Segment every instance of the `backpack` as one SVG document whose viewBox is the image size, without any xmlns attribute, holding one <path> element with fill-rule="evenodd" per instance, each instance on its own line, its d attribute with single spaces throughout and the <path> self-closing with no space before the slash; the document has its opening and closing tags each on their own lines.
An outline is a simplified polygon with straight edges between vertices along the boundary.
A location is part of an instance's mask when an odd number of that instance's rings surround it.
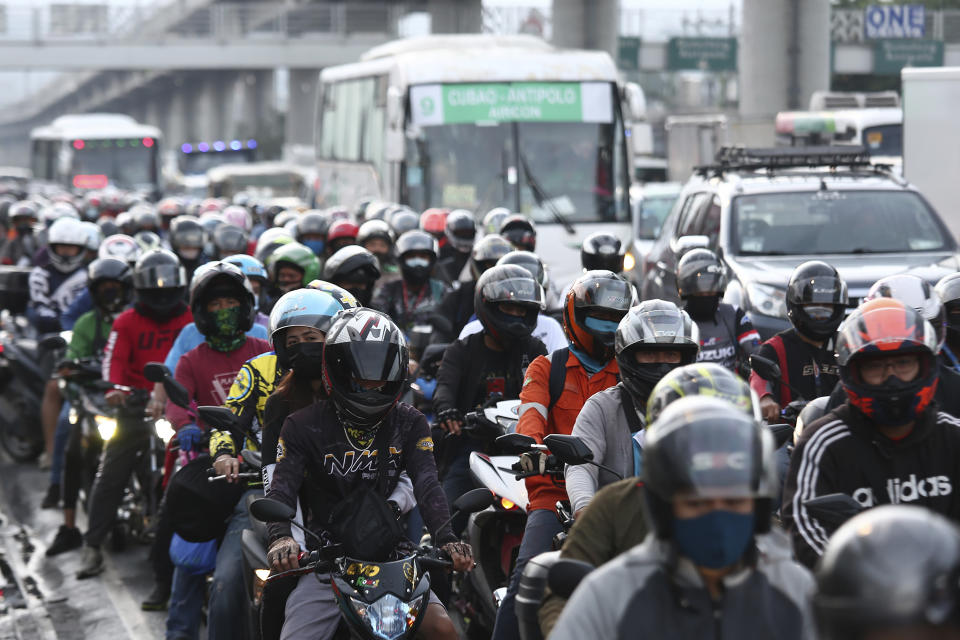
<svg viewBox="0 0 960 640">
<path fill-rule="evenodd" d="M 554 351 L 551 355 L 551 364 L 548 384 L 549 398 L 548 411 L 552 409 L 563 392 L 565 384 L 567 364 L 570 350 L 568 346 Z"/>
</svg>

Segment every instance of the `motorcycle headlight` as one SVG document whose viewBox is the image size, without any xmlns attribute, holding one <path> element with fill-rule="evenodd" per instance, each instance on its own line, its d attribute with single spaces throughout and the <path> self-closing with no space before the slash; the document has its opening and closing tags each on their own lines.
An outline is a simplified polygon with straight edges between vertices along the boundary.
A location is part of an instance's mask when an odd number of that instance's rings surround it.
<svg viewBox="0 0 960 640">
<path fill-rule="evenodd" d="M 171 438 L 176 434 L 170 422 L 164 418 L 161 418 L 155 421 L 155 430 L 156 434 L 164 444 L 167 444 Z"/>
<path fill-rule="evenodd" d="M 624 271 L 630 271 L 634 269 L 636 265 L 636 260 L 632 252 L 629 251 L 624 254 Z"/>
<path fill-rule="evenodd" d="M 115 435 L 117 428 L 117 423 L 116 419 L 106 416 L 100 415 L 96 415 L 94 419 L 96 423 L 98 431 L 101 437 L 105 442 L 110 440 Z"/>
<path fill-rule="evenodd" d="M 69 423 L 73 425 L 78 423 L 79 418 L 79 414 L 75 408 L 71 407 L 68 415 Z"/>
<path fill-rule="evenodd" d="M 427 602 L 429 593 L 412 602 L 408 603 L 391 594 L 386 594 L 373 603 L 369 604 L 353 598 L 348 598 L 351 606 L 356 614 L 371 631 L 377 637 L 387 640 L 393 640 L 402 636 L 415 624 Z"/>
<path fill-rule="evenodd" d="M 758 283 L 749 283 L 747 286 L 747 295 L 750 305 L 750 309 L 766 316 L 779 317 L 785 318 L 787 315 L 785 300 L 785 291 L 777 287 Z"/>
</svg>

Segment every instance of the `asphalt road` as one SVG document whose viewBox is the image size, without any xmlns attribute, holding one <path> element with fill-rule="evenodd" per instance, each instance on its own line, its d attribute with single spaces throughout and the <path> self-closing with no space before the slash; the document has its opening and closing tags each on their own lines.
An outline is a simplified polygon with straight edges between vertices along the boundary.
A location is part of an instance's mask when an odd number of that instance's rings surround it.
<svg viewBox="0 0 960 640">
<path fill-rule="evenodd" d="M 152 588 L 152 573 L 147 559 L 148 547 L 131 542 L 123 552 L 105 551 L 106 569 L 99 577 L 78 581 L 75 576 L 80 564 L 80 549 L 48 559 L 44 553 L 62 521 L 62 512 L 53 510 L 41 510 L 39 506 L 47 486 L 48 472 L 38 470 L 35 465 L 22 465 L 0 458 L 0 582 L 0 640 L 78 640 L 88 638 L 116 640 L 150 640 L 164 638 L 166 612 L 142 612 L 139 603 Z M 79 517 L 81 530 L 86 530 L 82 512 Z"/>
</svg>

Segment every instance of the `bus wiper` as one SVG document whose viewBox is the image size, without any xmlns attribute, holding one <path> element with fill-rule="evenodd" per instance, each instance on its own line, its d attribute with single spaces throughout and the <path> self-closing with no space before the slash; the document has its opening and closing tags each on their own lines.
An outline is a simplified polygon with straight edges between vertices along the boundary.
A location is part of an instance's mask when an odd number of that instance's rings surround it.
<svg viewBox="0 0 960 640">
<path fill-rule="evenodd" d="M 519 158 L 522 166 L 523 171 L 526 177 L 526 181 L 538 206 L 547 208 L 554 217 L 556 221 L 562 225 L 568 234 L 572 235 L 576 235 L 576 230 L 563 214 L 561 214 L 552 200 L 544 191 L 537 180 L 531 173 L 524 153 L 518 151 Z"/>
</svg>

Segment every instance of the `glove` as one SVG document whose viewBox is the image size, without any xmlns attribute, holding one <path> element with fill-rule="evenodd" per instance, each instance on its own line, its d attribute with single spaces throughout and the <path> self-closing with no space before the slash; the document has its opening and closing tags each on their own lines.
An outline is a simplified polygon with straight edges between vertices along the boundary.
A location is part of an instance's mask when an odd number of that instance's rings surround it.
<svg viewBox="0 0 960 640">
<path fill-rule="evenodd" d="M 519 461 L 522 469 L 527 473 L 537 473 L 541 474 L 545 473 L 549 454 L 540 450 L 527 452 L 520 455 Z"/>
<path fill-rule="evenodd" d="M 453 568 L 458 571 L 470 571 L 477 565 L 473 559 L 472 549 L 469 544 L 461 542 L 450 542 L 441 547 L 450 557 L 453 564 Z"/>
<path fill-rule="evenodd" d="M 271 544 L 267 554 L 268 564 L 275 570 L 287 570 L 296 567 L 299 562 L 298 558 L 300 550 L 299 544 L 291 537 L 283 537 L 276 540 Z"/>
<path fill-rule="evenodd" d="M 455 408 L 449 408 L 438 413 L 437 418 L 440 422 L 454 421 L 459 422 L 463 422 L 464 418 L 460 411 Z"/>
<path fill-rule="evenodd" d="M 177 437 L 181 451 L 186 452 L 198 451 L 202 448 L 205 436 L 204 431 L 194 424 L 188 424 L 180 428 L 177 433 Z"/>
</svg>

